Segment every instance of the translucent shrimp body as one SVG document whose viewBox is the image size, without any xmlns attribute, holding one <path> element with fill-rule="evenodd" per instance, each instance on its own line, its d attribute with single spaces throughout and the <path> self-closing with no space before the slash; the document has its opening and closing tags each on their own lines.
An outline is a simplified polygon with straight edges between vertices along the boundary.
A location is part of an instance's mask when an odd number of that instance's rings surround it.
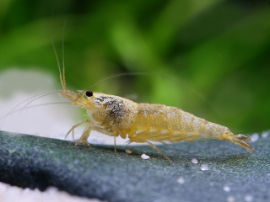
<svg viewBox="0 0 270 202">
<path fill-rule="evenodd" d="M 71 100 L 73 104 L 81 107 L 87 109 L 90 119 L 84 122 L 88 124 L 85 131 L 77 143 L 84 144 L 88 144 L 87 140 L 92 129 L 114 137 L 120 136 L 123 138 L 129 138 L 130 142 L 134 142 L 147 143 L 160 152 L 156 146 L 150 142 L 171 142 L 190 141 L 200 139 L 215 139 L 228 141 L 243 147 L 251 152 L 253 149 L 247 142 L 249 138 L 243 135 L 234 135 L 227 127 L 207 121 L 204 119 L 197 117 L 178 108 L 157 104 L 137 103 L 128 99 L 122 98 L 117 96 L 100 93 L 88 93 L 88 96 L 75 93 L 71 91 L 63 91 L 62 94 Z M 161 154 L 166 158 L 169 159 L 165 154 Z"/>
<path fill-rule="evenodd" d="M 166 159 L 170 160 L 167 156 L 160 151 L 152 142 L 171 142 L 190 141 L 200 139 L 212 139 L 225 140 L 240 146 L 252 153 L 253 149 L 251 145 L 247 143 L 250 139 L 249 137 L 239 134 L 235 135 L 229 128 L 206 120 L 195 116 L 178 108 L 158 104 L 138 103 L 128 99 L 112 95 L 102 93 L 87 91 L 79 91 L 77 92 L 66 89 L 66 84 L 64 72 L 64 68 L 61 70 L 59 66 L 61 84 L 63 89 L 60 94 L 71 101 L 73 105 L 86 109 L 89 115 L 89 119 L 76 124 L 68 131 L 67 135 L 74 132 L 74 129 L 82 124 L 86 124 L 86 128 L 81 136 L 76 142 L 76 144 L 88 144 L 87 140 L 92 130 L 95 130 L 110 136 L 114 137 L 115 152 L 116 150 L 116 137 L 128 138 L 132 142 L 146 143 L 162 154 Z"/>
</svg>

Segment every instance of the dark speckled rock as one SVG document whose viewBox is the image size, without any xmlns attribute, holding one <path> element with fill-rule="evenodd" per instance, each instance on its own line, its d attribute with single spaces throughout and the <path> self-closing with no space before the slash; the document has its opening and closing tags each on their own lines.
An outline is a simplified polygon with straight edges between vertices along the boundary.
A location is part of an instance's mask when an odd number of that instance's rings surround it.
<svg viewBox="0 0 270 202">
<path fill-rule="evenodd" d="M 9 133 L 0 131 L 0 181 L 7 182 L 13 185 L 32 188 L 37 187 L 43 190 L 50 186 L 55 186 L 72 194 L 111 201 L 136 201 L 140 202 L 159 201 L 182 201 L 186 202 L 197 201 L 220 201 L 227 201 L 228 197 L 232 197 L 237 201 L 245 201 L 245 197 L 253 197 L 253 201 L 270 201 L 270 137 L 260 138 L 253 145 L 256 151 L 251 155 L 242 149 L 226 142 L 212 141 L 203 141 L 191 143 L 183 143 L 172 145 L 164 145 L 159 147 L 174 160 L 173 166 L 160 155 L 147 146 L 131 147 L 134 153 L 130 154 L 125 153 L 126 147 L 118 147 L 118 152 L 114 153 L 112 147 L 104 146 L 93 146 L 89 148 L 82 146 L 74 146 L 71 142 L 25 135 Z M 147 160 L 140 159 L 141 153 L 146 153 L 152 157 Z M 208 164 L 209 170 L 200 171 L 200 164 Z M 177 183 L 178 177 L 183 177 L 185 183 L 181 184 Z M 191 158 L 197 158 L 200 163 L 196 164 L 191 163 Z M 230 192 L 226 192 L 222 189 L 225 185 L 230 187 Z"/>
</svg>

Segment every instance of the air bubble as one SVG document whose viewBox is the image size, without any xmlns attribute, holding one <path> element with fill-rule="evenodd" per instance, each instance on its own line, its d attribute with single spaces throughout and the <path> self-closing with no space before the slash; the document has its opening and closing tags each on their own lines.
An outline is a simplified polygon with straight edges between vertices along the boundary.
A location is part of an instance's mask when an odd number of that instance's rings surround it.
<svg viewBox="0 0 270 202">
<path fill-rule="evenodd" d="M 226 192 L 230 192 L 231 188 L 230 190 L 230 187 L 225 185 L 223 188 L 224 191 Z"/>
<path fill-rule="evenodd" d="M 259 139 L 259 135 L 257 134 L 253 134 L 255 135 L 251 135 L 251 136 L 250 139 L 251 137 L 251 142 L 255 142 Z"/>
<path fill-rule="evenodd" d="M 206 171 L 209 170 L 208 164 L 202 164 L 200 167 L 201 172 L 202 171 Z"/>
<path fill-rule="evenodd" d="M 179 184 L 184 184 L 185 181 L 183 177 L 179 177 L 177 181 Z"/>
<path fill-rule="evenodd" d="M 198 160 L 195 158 L 194 158 L 190 161 L 194 164 L 198 164 Z"/>
<path fill-rule="evenodd" d="M 147 154 L 143 154 L 142 153 L 141 158 L 145 160 L 150 159 L 150 156 L 146 155 Z"/>
</svg>

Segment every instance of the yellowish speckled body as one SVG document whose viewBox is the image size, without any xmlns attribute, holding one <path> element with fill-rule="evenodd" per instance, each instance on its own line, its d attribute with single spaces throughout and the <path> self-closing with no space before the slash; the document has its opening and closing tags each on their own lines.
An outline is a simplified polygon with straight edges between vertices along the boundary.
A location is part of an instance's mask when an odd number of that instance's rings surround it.
<svg viewBox="0 0 270 202">
<path fill-rule="evenodd" d="M 81 122 L 73 126 L 67 134 L 73 133 L 74 129 L 84 123 L 88 124 L 79 140 L 76 141 L 76 144 L 88 144 L 87 140 L 92 130 L 95 130 L 114 137 L 114 142 L 116 147 L 116 137 L 128 138 L 132 142 L 147 143 L 162 154 L 166 159 L 170 160 L 167 156 L 160 151 L 152 142 L 171 142 L 190 141 L 200 139 L 212 139 L 225 140 L 241 146 L 252 153 L 253 147 L 246 142 L 249 141 L 249 137 L 240 134 L 236 135 L 232 133 L 230 129 L 224 126 L 207 121 L 206 120 L 195 116 L 178 108 L 157 104 L 137 103 L 128 99 L 112 95 L 102 93 L 87 91 L 81 91 L 75 92 L 66 89 L 66 85 L 64 71 L 59 68 L 60 72 L 60 78 L 63 89 L 61 93 L 64 97 L 68 99 L 75 105 L 87 110 L 89 115 L 89 119 Z"/>
</svg>

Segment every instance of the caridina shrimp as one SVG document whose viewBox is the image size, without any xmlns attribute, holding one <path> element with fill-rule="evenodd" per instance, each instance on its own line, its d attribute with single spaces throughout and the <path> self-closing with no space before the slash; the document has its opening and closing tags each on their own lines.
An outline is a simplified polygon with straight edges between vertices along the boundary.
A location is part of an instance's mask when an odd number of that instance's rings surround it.
<svg viewBox="0 0 270 202">
<path fill-rule="evenodd" d="M 82 134 L 79 139 L 75 141 L 75 144 L 89 145 L 87 140 L 90 136 L 90 132 L 94 130 L 110 136 L 114 136 L 114 149 L 116 152 L 116 137 L 128 138 L 130 142 L 142 143 L 146 143 L 159 152 L 165 158 L 171 162 L 170 158 L 163 153 L 159 149 L 153 142 L 161 142 L 159 143 L 169 142 L 173 143 L 183 141 L 191 141 L 201 139 L 210 139 L 225 140 L 240 146 L 251 152 L 253 151 L 253 147 L 247 143 L 250 139 L 249 137 L 242 134 L 234 134 L 228 127 L 217 124 L 198 117 L 179 108 L 160 104 L 138 103 L 128 99 L 117 96 L 88 90 L 82 91 L 74 91 L 68 90 L 66 86 L 65 71 L 64 64 L 61 70 L 61 68 L 58 61 L 58 66 L 60 74 L 60 80 L 62 88 L 61 95 L 67 99 L 70 100 L 73 105 L 86 109 L 89 116 L 89 119 L 76 124 L 70 129 L 66 135 L 67 136 L 71 133 L 73 133 L 75 128 L 83 124 L 87 124 Z"/>
</svg>

